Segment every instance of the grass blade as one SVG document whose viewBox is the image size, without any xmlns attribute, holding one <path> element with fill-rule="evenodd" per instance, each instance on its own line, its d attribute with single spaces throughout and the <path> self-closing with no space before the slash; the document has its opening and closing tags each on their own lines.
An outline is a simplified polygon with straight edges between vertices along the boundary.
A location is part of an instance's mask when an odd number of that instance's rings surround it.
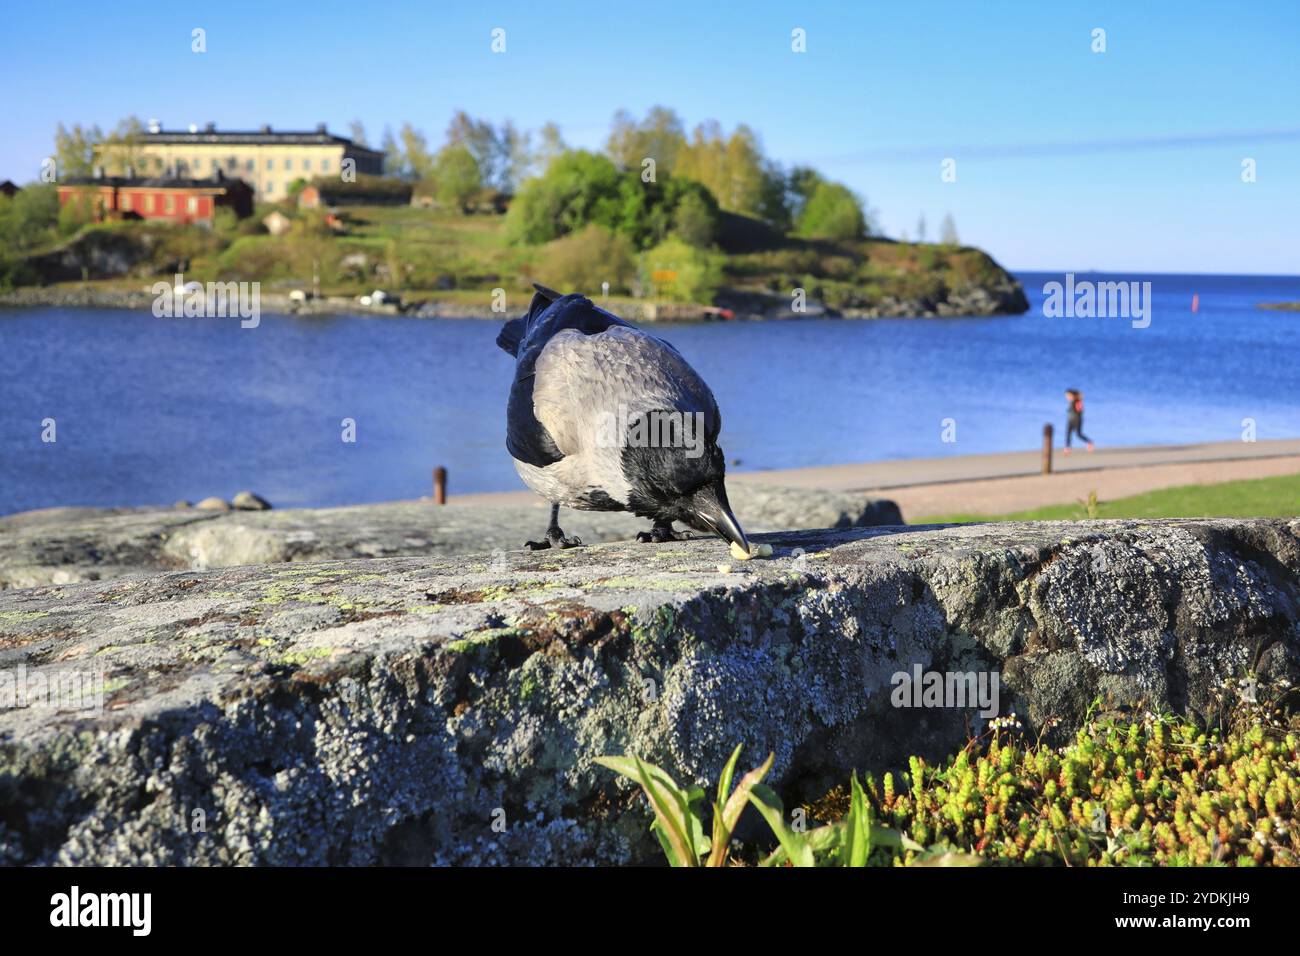
<svg viewBox="0 0 1300 956">
<path fill-rule="evenodd" d="M 634 757 L 603 756 L 595 758 L 594 762 L 640 785 L 651 805 L 655 818 L 652 828 L 672 866 L 698 866 L 700 849 L 704 839 L 701 825 L 690 808 L 696 792 L 702 797 L 702 791 L 683 792 L 666 772 L 657 766 Z"/>
<path fill-rule="evenodd" d="M 843 865 L 856 868 L 865 867 L 870 853 L 872 836 L 869 807 L 855 771 L 851 776 L 851 795 L 849 812 L 845 822 L 845 851 Z"/>
<path fill-rule="evenodd" d="M 746 804 L 749 801 L 752 789 L 757 786 L 770 770 L 774 762 L 774 753 L 770 753 L 766 761 L 746 774 L 726 800 L 723 806 L 715 806 L 714 829 L 714 843 L 708 866 L 721 866 L 724 862 L 731 835 Z M 740 751 L 738 747 L 728 768 L 731 770 Z M 720 802 L 723 791 L 719 790 Z"/>
<path fill-rule="evenodd" d="M 665 838 L 673 849 L 676 860 L 674 865 L 688 867 L 698 866 L 696 848 L 687 834 L 690 828 L 689 821 L 679 818 L 683 800 L 676 786 L 664 788 L 672 799 L 671 803 L 660 794 L 658 788 L 662 785 L 655 782 L 640 761 L 635 760 L 641 785 L 649 798 Z"/>
<path fill-rule="evenodd" d="M 776 836 L 784 853 L 792 865 L 802 867 L 816 866 L 812 851 L 803 837 L 791 829 L 785 822 L 783 806 L 778 796 L 769 788 L 761 784 L 755 784 L 750 789 L 749 800 L 763 817 Z"/>
<path fill-rule="evenodd" d="M 719 780 L 717 796 L 713 808 L 711 852 L 705 865 L 709 867 L 719 867 L 724 865 L 730 839 L 730 828 L 725 825 L 723 808 L 728 798 L 735 769 L 743 745 L 738 745 L 724 767 Z"/>
</svg>

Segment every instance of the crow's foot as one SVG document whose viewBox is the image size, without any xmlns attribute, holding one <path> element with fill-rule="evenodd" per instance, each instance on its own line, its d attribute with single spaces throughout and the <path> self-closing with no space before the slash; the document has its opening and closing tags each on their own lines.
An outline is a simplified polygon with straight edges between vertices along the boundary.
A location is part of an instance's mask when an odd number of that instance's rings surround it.
<svg viewBox="0 0 1300 956">
<path fill-rule="evenodd" d="M 564 549 L 582 546 L 580 538 L 573 536 L 565 536 L 561 528 L 557 524 L 547 529 L 545 540 L 540 542 L 534 541 L 526 541 L 524 547 L 529 550 L 543 550 L 551 548 Z"/>
<path fill-rule="evenodd" d="M 671 541 L 678 541 L 689 540 L 691 536 L 685 532 L 677 532 L 673 530 L 671 523 L 665 524 L 655 524 L 649 532 L 639 532 L 636 536 L 637 541 L 643 543 L 661 543 Z"/>
</svg>

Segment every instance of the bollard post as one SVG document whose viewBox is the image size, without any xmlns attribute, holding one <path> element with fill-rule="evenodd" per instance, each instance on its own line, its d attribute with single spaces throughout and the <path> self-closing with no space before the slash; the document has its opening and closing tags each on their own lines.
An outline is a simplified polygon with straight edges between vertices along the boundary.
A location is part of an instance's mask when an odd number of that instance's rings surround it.
<svg viewBox="0 0 1300 956">
<path fill-rule="evenodd" d="M 442 466 L 438 466 L 433 469 L 434 497 L 434 503 L 440 505 L 446 504 L 447 469 Z"/>
<path fill-rule="evenodd" d="M 1042 464 L 1041 468 L 1042 474 L 1052 474 L 1053 436 L 1053 428 L 1052 424 L 1048 423 L 1043 426 L 1042 459 Z"/>
</svg>

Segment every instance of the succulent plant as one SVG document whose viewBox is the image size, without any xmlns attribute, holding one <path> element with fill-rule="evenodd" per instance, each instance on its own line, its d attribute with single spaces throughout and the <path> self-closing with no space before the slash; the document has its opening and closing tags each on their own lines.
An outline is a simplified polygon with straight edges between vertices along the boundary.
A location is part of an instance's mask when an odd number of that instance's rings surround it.
<svg viewBox="0 0 1300 956">
<path fill-rule="evenodd" d="M 941 765 L 929 766 L 919 757 L 910 757 L 905 773 L 886 772 L 878 789 L 871 774 L 860 785 L 856 776 L 804 810 L 826 825 L 798 834 L 786 824 L 779 797 L 759 782 L 772 759 L 745 779 L 729 802 L 727 796 L 738 752 L 730 761 L 714 812 L 729 803 L 725 824 L 714 836 L 712 860 L 724 862 L 718 840 L 725 842 L 746 799 L 763 815 L 777 839 L 776 849 L 761 861 L 769 865 L 941 865 L 1006 864 L 1094 866 L 1131 865 L 1300 865 L 1300 741 L 1273 715 L 1229 722 L 1225 731 L 1208 730 L 1183 719 L 1150 714 L 1124 719 L 1091 717 L 1068 745 L 1060 748 L 1021 741 L 1019 723 L 1002 721 Z M 619 759 L 602 762 L 642 784 L 653 799 L 660 831 L 666 815 L 660 791 L 675 787 L 657 767 Z M 710 844 L 703 836 L 703 820 L 696 815 L 675 852 L 665 843 L 670 860 L 690 854 L 688 830 L 695 831 L 702 859 Z M 682 818 L 689 819 L 703 793 L 681 793 Z"/>
</svg>

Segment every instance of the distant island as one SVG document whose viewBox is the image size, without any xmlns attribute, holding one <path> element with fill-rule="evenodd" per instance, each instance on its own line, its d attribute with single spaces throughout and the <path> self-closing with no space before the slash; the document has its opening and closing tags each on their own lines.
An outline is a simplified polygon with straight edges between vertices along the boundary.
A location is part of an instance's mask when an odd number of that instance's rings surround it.
<svg viewBox="0 0 1300 956">
<path fill-rule="evenodd" d="M 552 124 L 533 135 L 455 114 L 442 147 L 435 153 L 408 123 L 397 137 L 386 130 L 382 149 L 369 149 L 359 122 L 345 138 L 320 127 L 310 132 L 196 130 L 175 133 L 127 119 L 111 134 L 59 126 L 52 181 L 7 190 L 0 201 L 0 303 L 147 307 L 154 282 L 180 275 L 185 282 L 257 282 L 268 310 L 486 316 L 519 311 L 535 282 L 592 295 L 636 319 L 854 317 L 1018 314 L 1029 308 L 1021 285 L 983 251 L 960 244 L 950 215 L 944 218 L 939 243 L 898 241 L 880 236 L 865 200 L 808 167 L 783 168 L 763 155 L 754 133 L 742 125 L 726 136 L 715 122 L 696 127 L 689 139 L 673 111 L 656 107 L 641 122 L 619 113 L 603 152 L 569 149 Z"/>
</svg>

